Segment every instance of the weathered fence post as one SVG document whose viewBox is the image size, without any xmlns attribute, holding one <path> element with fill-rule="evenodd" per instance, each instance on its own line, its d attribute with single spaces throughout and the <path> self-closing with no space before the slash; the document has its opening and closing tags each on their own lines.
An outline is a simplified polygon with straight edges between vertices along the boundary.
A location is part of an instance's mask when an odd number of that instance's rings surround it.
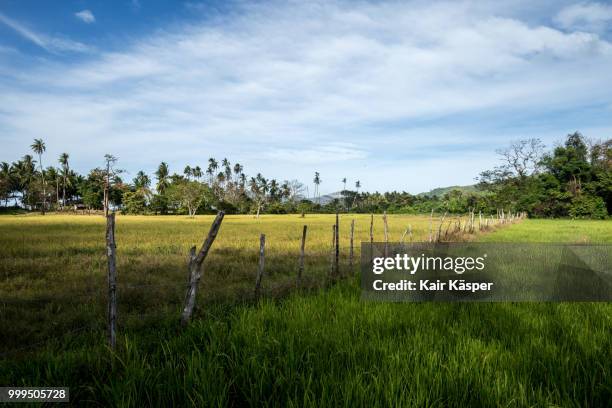
<svg viewBox="0 0 612 408">
<path fill-rule="evenodd" d="M 117 305 L 117 296 L 116 289 L 117 283 L 116 260 L 115 227 L 115 213 L 107 214 L 106 239 L 106 243 L 108 267 L 108 333 L 110 346 L 114 349 L 116 344 Z"/>
<path fill-rule="evenodd" d="M 370 237 L 370 247 L 369 245 L 370 253 L 370 261 L 372 261 L 374 257 L 373 258 L 374 252 L 374 244 L 373 246 L 374 240 L 374 217 L 372 212 L 371 214 L 370 227 L 369 231 Z"/>
<path fill-rule="evenodd" d="M 335 255 L 336 232 L 336 231 L 336 224 L 332 225 L 332 248 L 330 262 L 330 270 L 328 276 L 328 283 L 332 282 L 334 277 Z"/>
<path fill-rule="evenodd" d="M 429 232 L 429 242 L 432 242 L 433 238 L 433 225 L 432 227 L 433 219 L 433 208 L 430 215 Z"/>
<path fill-rule="evenodd" d="M 446 210 L 442 217 L 440 222 L 437 235 L 436 242 L 440 242 L 441 240 L 441 232 L 443 224 L 447 214 Z"/>
<path fill-rule="evenodd" d="M 224 217 L 224 212 L 220 211 L 213 222 L 206 238 L 200 250 L 196 256 L 195 247 L 191 247 L 189 255 L 189 285 L 186 294 L 181 319 L 181 323 L 184 327 L 188 324 L 192 316 L 195 305 L 198 285 L 202 275 L 202 265 L 216 237 Z"/>
<path fill-rule="evenodd" d="M 298 288 L 301 284 L 302 276 L 304 268 L 304 267 L 305 245 L 307 233 L 307 225 L 303 225 L 303 230 L 300 251 L 299 267 L 298 269 L 297 284 Z"/>
<path fill-rule="evenodd" d="M 255 292 L 255 299 L 258 300 L 260 295 L 260 291 L 261 283 L 264 271 L 265 259 L 265 234 L 260 234 L 260 244 L 259 257 L 258 270 L 256 279 Z"/>
<path fill-rule="evenodd" d="M 339 214 L 337 210 L 336 214 L 335 233 L 335 252 L 334 271 L 337 278 L 340 274 L 339 261 L 339 235 L 340 237 L 339 230 Z"/>
<path fill-rule="evenodd" d="M 388 223 L 386 211 L 383 212 L 384 233 L 384 256 L 387 257 L 388 255 Z"/>
<path fill-rule="evenodd" d="M 349 264 L 350 272 L 352 275 L 353 271 L 353 267 L 354 247 L 354 231 L 355 221 L 353 218 L 351 222 L 350 234 L 349 255 Z"/>
</svg>

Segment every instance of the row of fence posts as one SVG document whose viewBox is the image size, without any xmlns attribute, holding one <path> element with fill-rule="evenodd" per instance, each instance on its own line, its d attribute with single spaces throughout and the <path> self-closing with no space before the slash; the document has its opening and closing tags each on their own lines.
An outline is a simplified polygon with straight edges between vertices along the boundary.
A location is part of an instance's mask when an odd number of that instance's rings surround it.
<svg viewBox="0 0 612 408">
<path fill-rule="evenodd" d="M 472 234 L 476 231 L 475 210 L 471 209 L 468 214 L 467 219 L 462 224 L 462 217 L 458 217 L 454 223 L 451 219 L 442 234 L 442 232 L 447 215 L 447 211 L 442 215 L 436 232 L 434 232 L 434 210 L 431 211 L 429 226 L 429 242 L 439 242 L 452 236 L 461 233 L 468 233 Z M 527 212 L 514 212 L 510 211 L 506 212 L 502 209 L 498 209 L 496 217 L 492 215 L 488 218 L 483 216 L 481 211 L 479 211 L 478 220 L 478 231 L 486 230 L 494 226 L 509 224 L 527 218 Z"/>
<path fill-rule="evenodd" d="M 190 322 L 195 306 L 198 287 L 203 273 L 203 264 L 214 242 L 226 213 L 220 211 L 213 222 L 207 235 L 200 249 L 196 252 L 196 246 L 191 247 L 188 254 L 188 284 L 181 315 L 181 323 L 184 327 Z M 111 348 L 115 347 L 116 343 L 117 321 L 117 279 L 115 229 L 115 212 L 107 215 L 106 236 L 106 246 L 108 269 L 108 337 Z M 332 283 L 340 277 L 340 266 L 339 213 L 336 213 L 335 222 L 332 229 L 332 249 L 330 270 L 327 283 Z M 505 224 L 526 218 L 526 213 L 505 212 L 501 209 L 497 211 L 497 218 L 490 217 L 491 222 L 479 212 L 479 220 L 478 229 L 481 231 L 493 225 Z M 254 296 L 256 300 L 260 297 L 261 287 L 265 265 L 265 249 L 266 239 L 265 234 L 260 234 L 259 257 Z M 302 232 L 296 284 L 301 287 L 304 270 L 305 249 L 308 227 L 304 224 Z M 429 235 L 429 242 L 437 242 L 448 236 L 452 221 L 448 225 L 443 236 L 442 229 L 447 213 L 442 216 L 436 235 L 433 228 L 433 209 L 430 216 Z M 460 217 L 455 223 L 453 233 L 462 232 L 474 232 L 475 212 L 471 210 L 467 220 L 462 226 Z M 353 272 L 354 260 L 354 242 L 355 222 L 353 218 L 350 226 L 349 249 L 349 271 Z M 387 215 L 385 211 L 383 215 L 384 233 L 384 252 L 387 257 L 389 235 Z M 409 223 L 401 238 L 400 243 L 404 244 L 406 236 L 413 242 L 412 228 Z M 371 245 L 374 241 L 374 214 L 371 213 L 369 235 Z"/>
</svg>

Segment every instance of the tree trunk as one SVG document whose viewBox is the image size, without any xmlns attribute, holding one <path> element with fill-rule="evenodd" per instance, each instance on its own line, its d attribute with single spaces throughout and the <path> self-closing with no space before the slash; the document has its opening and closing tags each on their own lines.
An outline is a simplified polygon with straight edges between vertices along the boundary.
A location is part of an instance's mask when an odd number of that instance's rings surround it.
<svg viewBox="0 0 612 408">
<path fill-rule="evenodd" d="M 300 250 L 300 255 L 298 272 L 297 281 L 298 288 L 301 284 L 302 277 L 304 268 L 305 246 L 306 239 L 307 233 L 307 225 L 304 225 L 303 228 L 302 238 Z"/>
<path fill-rule="evenodd" d="M 63 184 L 63 188 L 62 205 L 62 209 L 66 204 L 66 178 L 64 175 Z"/>
<path fill-rule="evenodd" d="M 349 268 L 351 275 L 353 272 L 353 267 L 354 247 L 354 231 L 355 221 L 354 218 L 351 222 L 350 236 L 349 257 Z"/>
<path fill-rule="evenodd" d="M 181 318 L 181 322 L 183 326 L 186 326 L 191 319 L 196 300 L 197 288 L 202 275 L 202 265 L 217 235 L 224 217 L 224 212 L 220 211 L 213 222 L 206 238 L 198 254 L 196 256 L 194 250 L 190 250 L 189 263 L 189 286 L 185 298 L 184 306 Z"/>
<path fill-rule="evenodd" d="M 258 270 L 256 280 L 255 292 L 254 296 L 257 301 L 259 299 L 260 293 L 261 283 L 264 271 L 265 261 L 265 234 L 260 234 L 260 244 L 259 257 Z"/>
<path fill-rule="evenodd" d="M 339 219 L 339 214 L 340 213 L 336 212 L 335 234 L 335 254 L 334 271 L 336 276 L 339 276 L 340 272 L 339 267 Z"/>
<path fill-rule="evenodd" d="M 115 226 L 115 214 L 111 213 L 107 218 L 106 242 L 108 269 L 108 333 L 110 346 L 114 349 L 116 344 L 116 332 L 117 310 L 117 304 L 116 287 L 117 283 L 116 262 Z"/>
</svg>

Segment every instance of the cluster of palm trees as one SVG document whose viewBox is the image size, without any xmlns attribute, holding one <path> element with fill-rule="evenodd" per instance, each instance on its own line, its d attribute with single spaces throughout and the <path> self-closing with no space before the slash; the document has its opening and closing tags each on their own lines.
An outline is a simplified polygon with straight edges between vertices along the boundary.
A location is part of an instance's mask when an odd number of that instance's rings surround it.
<svg viewBox="0 0 612 408">
<path fill-rule="evenodd" d="M 43 213 L 53 207 L 60 208 L 67 206 L 73 193 L 74 187 L 79 176 L 70 169 L 68 153 L 62 153 L 58 159 L 59 167 L 50 166 L 46 168 L 43 165 L 43 155 L 46 151 L 45 142 L 41 139 L 35 139 L 31 145 L 31 150 L 38 157 L 37 162 L 31 154 L 24 155 L 21 159 L 11 164 L 4 162 L 0 163 L 0 197 L 7 207 L 10 199 L 19 200 L 24 207 L 32 209 L 39 208 Z"/>
<path fill-rule="evenodd" d="M 68 153 L 62 153 L 58 158 L 58 166 L 44 167 L 43 160 L 46 150 L 45 142 L 41 139 L 35 139 L 30 147 L 34 155 L 27 154 L 20 160 L 10 164 L 6 162 L 0 163 L 0 196 L 6 208 L 13 199 L 15 204 L 31 210 L 37 209 L 43 212 L 55 209 L 61 210 L 73 204 L 82 203 L 92 209 L 103 208 L 106 212 L 111 207 L 122 207 L 125 197 L 140 211 L 149 208 L 162 212 L 179 208 L 181 200 L 176 191 L 206 195 L 209 206 L 229 206 L 238 212 L 252 212 L 258 214 L 267 207 L 286 206 L 285 211 L 296 211 L 296 205 L 305 199 L 307 188 L 297 180 L 287 180 L 280 182 L 275 179 L 267 179 L 260 173 L 248 178 L 241 163 L 232 163 L 226 158 L 220 161 L 209 157 L 205 171 L 198 165 L 187 165 L 181 174 L 172 173 L 166 161 L 161 163 L 153 174 L 156 182 L 153 187 L 152 178 L 143 171 L 137 172 L 131 183 L 124 183 L 120 176 L 123 171 L 115 169 L 117 158 L 107 154 L 103 168 L 95 168 L 86 176 L 79 175 L 70 168 Z M 321 200 L 319 186 L 322 181 L 319 171 L 314 173 L 314 200 Z M 342 181 L 346 191 L 346 177 Z M 356 189 L 360 188 L 360 182 L 356 181 Z M 180 185 L 184 188 L 174 188 Z"/>
</svg>

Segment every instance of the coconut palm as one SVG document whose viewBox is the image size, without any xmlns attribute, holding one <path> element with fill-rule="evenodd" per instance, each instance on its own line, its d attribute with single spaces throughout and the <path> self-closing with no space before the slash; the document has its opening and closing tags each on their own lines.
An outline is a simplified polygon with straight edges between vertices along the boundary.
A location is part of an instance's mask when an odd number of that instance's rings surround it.
<svg viewBox="0 0 612 408">
<path fill-rule="evenodd" d="M 11 166 L 6 162 L 2 162 L 0 165 L 0 194 L 1 198 L 5 200 L 5 207 L 9 206 L 8 205 L 8 201 L 10 194 L 12 190 L 12 180 L 13 178 L 11 172 Z"/>
<path fill-rule="evenodd" d="M 218 167 L 218 163 L 215 159 L 211 157 L 208 161 L 209 164 L 206 173 L 209 175 L 210 179 L 210 185 L 212 186 L 214 179 L 214 175 Z"/>
<path fill-rule="evenodd" d="M 44 170 L 42 162 L 42 155 L 46 150 L 46 145 L 42 139 L 35 139 L 31 146 L 32 150 L 38 155 L 39 159 L 39 163 L 41 174 L 41 179 L 43 191 L 43 197 L 42 214 L 44 215 L 46 207 L 46 185 L 45 181 Z"/>
<path fill-rule="evenodd" d="M 62 171 L 61 173 L 63 181 L 62 202 L 62 207 L 65 206 L 66 202 L 66 188 L 67 180 L 69 172 L 69 154 L 67 153 L 62 153 L 59 158 L 58 160 L 62 167 Z"/>
<path fill-rule="evenodd" d="M 234 166 L 233 170 L 235 175 L 238 176 L 243 172 L 243 166 L 238 163 L 237 162 Z"/>
<path fill-rule="evenodd" d="M 314 193 L 314 197 L 316 200 L 318 196 L 319 197 L 318 200 L 319 205 L 320 203 L 319 190 L 319 186 L 322 181 L 320 177 L 320 176 L 319 172 L 315 172 L 315 176 L 313 180 L 313 181 L 315 185 Z"/>
<path fill-rule="evenodd" d="M 356 193 L 353 200 L 352 206 L 354 206 L 356 200 L 359 193 L 359 190 L 361 186 L 361 184 L 359 180 L 357 180 L 355 184 L 356 192 Z"/>
<path fill-rule="evenodd" d="M 141 170 L 137 174 L 133 181 L 134 185 L 136 189 L 143 189 L 141 190 L 149 189 L 151 182 L 151 181 L 148 175 Z"/>
<path fill-rule="evenodd" d="M 163 194 L 169 185 L 169 169 L 167 163 L 161 162 L 155 174 L 157 179 L 157 183 L 156 187 L 158 194 Z"/>
<path fill-rule="evenodd" d="M 197 166 L 192 169 L 192 175 L 199 181 L 203 174 L 201 169 L 200 166 Z"/>
<path fill-rule="evenodd" d="M 56 196 L 55 197 L 56 205 L 58 208 L 60 204 L 59 193 L 59 189 L 61 178 L 61 172 L 57 169 L 51 166 L 46 169 L 46 181 L 50 181 L 54 186 L 55 184 L 55 192 Z"/>
<path fill-rule="evenodd" d="M 191 166 L 187 165 L 184 169 L 183 173 L 187 178 L 189 180 L 193 173 Z"/>
</svg>

